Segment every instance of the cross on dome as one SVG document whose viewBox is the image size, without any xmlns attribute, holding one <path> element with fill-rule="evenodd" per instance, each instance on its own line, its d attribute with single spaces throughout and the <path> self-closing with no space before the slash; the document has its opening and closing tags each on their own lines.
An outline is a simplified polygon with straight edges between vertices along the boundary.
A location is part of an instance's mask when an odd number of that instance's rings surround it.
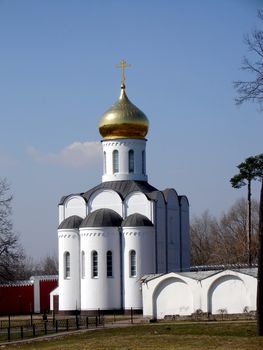
<svg viewBox="0 0 263 350">
<path fill-rule="evenodd" d="M 122 70 L 122 72 L 121 85 L 125 85 L 125 68 L 131 67 L 131 65 L 130 64 L 126 64 L 128 63 L 123 59 L 122 59 L 119 64 L 116 65 L 117 68 L 121 68 Z"/>
<path fill-rule="evenodd" d="M 147 116 L 137 107 L 129 100 L 126 94 L 125 89 L 125 69 L 132 66 L 122 59 L 119 64 L 116 65 L 117 68 L 121 68 L 122 70 L 121 91 L 120 95 L 119 100 L 108 109 L 103 115 L 100 121 L 99 126 L 99 131 L 104 140 L 123 139 L 144 139 L 148 132 L 149 126 L 149 122 Z"/>
</svg>

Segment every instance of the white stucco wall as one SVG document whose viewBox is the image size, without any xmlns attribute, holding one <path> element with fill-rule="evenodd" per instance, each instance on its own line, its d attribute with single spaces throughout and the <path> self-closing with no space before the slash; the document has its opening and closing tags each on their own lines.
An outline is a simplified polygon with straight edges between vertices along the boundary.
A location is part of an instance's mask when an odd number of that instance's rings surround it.
<svg viewBox="0 0 263 350">
<path fill-rule="evenodd" d="M 106 156 L 106 164 L 102 178 L 102 182 L 110 181 L 125 180 L 130 180 L 147 181 L 146 168 L 145 164 L 145 174 L 143 174 L 142 169 L 142 152 L 145 151 L 146 145 L 146 139 L 118 139 L 116 140 L 102 141 L 103 153 L 105 152 Z M 113 171 L 113 163 L 112 156 L 115 149 L 119 152 L 119 172 L 114 174 Z M 134 150 L 134 172 L 129 174 L 128 161 L 128 154 L 129 150 Z"/>
<path fill-rule="evenodd" d="M 81 275 L 81 309 L 84 310 L 101 309 L 105 310 L 112 309 L 118 309 L 121 307 L 120 286 L 120 252 L 119 247 L 120 238 L 118 228 L 111 227 L 97 228 L 80 228 L 80 255 L 83 250 L 85 253 L 85 276 Z M 92 277 L 92 252 L 94 251 L 98 252 L 98 277 Z M 113 259 L 113 277 L 107 277 L 107 251 L 111 251 Z"/>
<path fill-rule="evenodd" d="M 62 221 L 67 218 L 73 215 L 75 215 L 79 216 L 83 218 L 86 216 L 86 203 L 84 199 L 80 196 L 74 195 L 67 198 L 64 204 L 64 218 Z M 61 209 L 60 212 L 63 219 L 63 212 Z"/>
<path fill-rule="evenodd" d="M 202 310 L 202 312 L 209 312 L 213 314 L 220 313 L 222 309 L 231 314 L 239 313 L 243 313 L 245 309 L 251 311 L 256 310 L 256 301 L 257 281 L 256 277 L 240 272 L 228 270 L 216 272 L 210 276 L 201 280 L 185 276 L 188 274 L 173 273 L 173 272 L 167 274 L 149 278 L 142 282 L 143 310 L 143 315 L 156 318 L 163 318 L 167 315 L 190 315 L 197 310 Z"/>
<path fill-rule="evenodd" d="M 225 309 L 229 313 L 243 313 L 245 307 L 249 310 L 256 310 L 256 302 L 257 280 L 256 278 L 246 274 L 240 273 L 236 271 L 226 270 L 217 275 L 210 277 L 203 281 L 204 289 L 206 292 L 202 297 L 204 301 L 205 310 L 214 314 L 219 313 L 221 309 Z M 205 300 L 207 303 L 205 306 Z"/>
<path fill-rule="evenodd" d="M 65 218 L 65 211 L 64 204 L 61 205 L 61 204 L 58 206 L 59 210 L 59 225 Z"/>
<path fill-rule="evenodd" d="M 78 229 L 62 229 L 58 230 L 59 258 L 59 286 L 61 292 L 59 298 L 59 308 L 61 311 L 66 310 L 75 310 L 80 308 L 80 275 L 79 252 L 79 236 Z M 70 277 L 68 278 L 65 277 L 65 262 L 64 256 L 65 252 L 70 252 Z"/>
<path fill-rule="evenodd" d="M 220 310 L 225 310 L 226 312 L 231 314 L 236 313 L 242 313 L 244 310 L 244 306 L 250 305 L 248 294 L 243 280 L 238 277 L 232 275 L 230 276 L 224 276 L 214 282 L 210 288 L 208 294 L 208 310 L 213 314 L 220 313 Z"/>
<path fill-rule="evenodd" d="M 54 310 L 53 297 L 57 295 L 59 295 L 59 287 L 56 288 L 51 291 L 49 299 L 50 299 L 50 310 L 52 311 Z"/>
<path fill-rule="evenodd" d="M 158 285 L 154 292 L 153 299 L 153 312 L 155 316 L 159 319 L 164 318 L 165 315 L 174 315 L 178 314 L 183 315 L 188 315 L 194 312 L 193 303 L 193 298 L 192 291 L 190 287 L 186 282 L 179 278 L 172 277 L 167 279 L 162 283 Z"/>
<path fill-rule="evenodd" d="M 36 313 L 40 313 L 40 279 L 38 278 L 34 278 L 32 279 L 34 282 L 34 312 Z"/>
<path fill-rule="evenodd" d="M 138 192 L 131 192 L 125 199 L 123 205 L 124 203 L 124 217 L 126 217 L 130 215 L 135 213 L 139 213 L 147 217 L 152 221 L 152 214 L 151 201 L 147 199 L 147 198 L 144 193 Z"/>
<path fill-rule="evenodd" d="M 115 211 L 121 216 L 123 216 L 123 210 L 122 201 L 118 193 L 112 190 L 106 189 L 102 189 L 104 190 L 99 190 L 92 194 L 88 202 L 88 213 L 89 213 L 101 208 L 106 208 L 111 209 Z"/>
<path fill-rule="evenodd" d="M 123 227 L 123 239 L 122 243 L 123 251 L 123 264 L 124 280 L 123 285 L 124 291 L 124 296 L 123 300 L 125 309 L 130 309 L 131 307 L 135 309 L 142 309 L 142 297 L 141 290 L 140 279 L 144 274 L 153 272 L 155 267 L 154 254 L 152 253 L 154 250 L 154 231 L 153 227 Z M 135 249 L 136 255 L 136 276 L 132 277 L 130 274 L 130 251 Z"/>
</svg>

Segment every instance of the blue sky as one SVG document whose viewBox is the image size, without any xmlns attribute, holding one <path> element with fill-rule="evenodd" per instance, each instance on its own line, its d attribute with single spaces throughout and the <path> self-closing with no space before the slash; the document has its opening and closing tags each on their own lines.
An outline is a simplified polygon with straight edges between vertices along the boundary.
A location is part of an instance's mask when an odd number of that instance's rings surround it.
<svg viewBox="0 0 263 350">
<path fill-rule="evenodd" d="M 249 54 L 243 42 L 243 35 L 262 25 L 257 18 L 257 11 L 262 2 L 254 0 L 135 0 L 131 1 L 95 0 L 0 0 L 0 176 L 8 179 L 14 194 L 13 217 L 15 228 L 27 253 L 35 258 L 57 252 L 58 201 L 62 195 L 87 190 L 101 181 L 102 169 L 98 127 L 100 116 L 118 99 L 121 72 L 114 67 L 123 58 L 133 66 L 126 73 L 127 95 L 150 119 L 147 148 L 147 170 L 150 183 L 160 189 L 173 186 L 178 193 L 187 195 L 190 202 L 191 215 L 199 215 L 207 209 L 214 215 L 219 216 L 233 205 L 236 199 L 246 195 L 245 190 L 233 190 L 228 181 L 237 171 L 236 166 L 247 157 L 262 152 L 262 132 L 263 116 L 256 105 L 248 104 L 238 108 L 234 103 L 235 93 L 232 82 L 246 77 L 240 69 L 242 57 Z M 254 185 L 254 195 L 257 199 L 259 186 Z"/>
</svg>

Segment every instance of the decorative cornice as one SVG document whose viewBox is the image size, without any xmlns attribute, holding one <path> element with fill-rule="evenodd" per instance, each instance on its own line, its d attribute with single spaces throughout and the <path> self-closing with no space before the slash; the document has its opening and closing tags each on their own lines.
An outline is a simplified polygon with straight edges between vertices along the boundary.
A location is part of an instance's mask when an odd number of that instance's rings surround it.
<svg viewBox="0 0 263 350">
<path fill-rule="evenodd" d="M 59 233 L 58 238 L 70 238 L 74 239 L 78 238 L 78 235 L 76 234 L 60 234 Z"/>
</svg>

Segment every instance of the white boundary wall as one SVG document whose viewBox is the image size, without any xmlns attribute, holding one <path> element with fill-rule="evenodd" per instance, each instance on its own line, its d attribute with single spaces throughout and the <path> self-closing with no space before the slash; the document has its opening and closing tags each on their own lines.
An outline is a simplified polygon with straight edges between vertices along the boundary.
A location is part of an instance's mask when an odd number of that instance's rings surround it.
<svg viewBox="0 0 263 350">
<path fill-rule="evenodd" d="M 193 278 L 193 273 L 189 273 L 189 278 L 186 273 L 182 274 L 173 272 L 163 275 L 148 277 L 144 278 L 142 284 L 143 306 L 143 315 L 149 317 L 161 319 L 168 315 L 190 315 L 198 310 L 214 314 L 220 313 L 223 311 L 232 314 L 242 313 L 246 311 L 256 311 L 257 278 L 248 274 L 232 270 L 214 271 L 214 274 L 202 279 Z"/>
</svg>

